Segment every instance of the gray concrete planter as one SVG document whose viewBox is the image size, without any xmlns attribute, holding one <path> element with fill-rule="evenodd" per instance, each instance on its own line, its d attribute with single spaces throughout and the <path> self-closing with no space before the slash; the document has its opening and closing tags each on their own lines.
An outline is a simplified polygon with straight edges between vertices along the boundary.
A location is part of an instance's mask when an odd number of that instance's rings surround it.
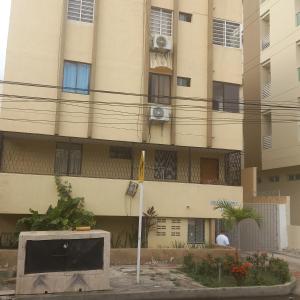
<svg viewBox="0 0 300 300">
<path fill-rule="evenodd" d="M 40 300 L 44 299 L 55 300 L 139 300 L 143 299 L 148 300 L 155 300 L 190 299 L 199 299 L 228 298 L 243 297 L 284 296 L 291 294 L 296 285 L 296 281 L 293 277 L 292 281 L 283 285 L 269 286 L 245 287 L 212 288 L 188 289 L 181 289 L 163 290 L 139 292 L 125 292 L 117 293 L 113 291 L 108 292 L 90 293 L 67 294 L 55 295 L 27 296 L 18 296 L 17 299 L 24 300 Z"/>
</svg>

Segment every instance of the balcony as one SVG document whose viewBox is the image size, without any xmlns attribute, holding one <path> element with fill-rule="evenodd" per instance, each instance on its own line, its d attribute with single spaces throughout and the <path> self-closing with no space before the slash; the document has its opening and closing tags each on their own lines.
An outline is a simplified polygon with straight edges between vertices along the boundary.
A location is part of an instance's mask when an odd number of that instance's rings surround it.
<svg viewBox="0 0 300 300">
<path fill-rule="evenodd" d="M 261 43 L 262 50 L 267 49 L 269 46 L 270 48 L 270 33 L 269 33 L 265 35 L 262 40 Z"/>
<path fill-rule="evenodd" d="M 296 15 L 296 26 L 300 26 L 300 13 L 299 11 Z"/>
<path fill-rule="evenodd" d="M 270 135 L 268 136 L 264 136 L 263 139 L 263 149 L 266 150 L 271 149 L 272 147 L 272 136 Z"/>
<path fill-rule="evenodd" d="M 271 96 L 271 82 L 268 82 L 264 84 L 262 89 L 261 94 L 262 99 L 263 99 L 267 98 Z"/>
</svg>

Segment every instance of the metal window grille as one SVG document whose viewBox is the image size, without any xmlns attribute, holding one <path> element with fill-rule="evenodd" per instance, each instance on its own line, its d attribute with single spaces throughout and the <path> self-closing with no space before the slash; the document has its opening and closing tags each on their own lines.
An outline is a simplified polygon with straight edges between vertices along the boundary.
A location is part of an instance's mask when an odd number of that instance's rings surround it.
<svg viewBox="0 0 300 300">
<path fill-rule="evenodd" d="M 200 160 L 207 157 L 208 153 L 211 153 L 211 157 L 219 160 L 219 174 L 218 179 L 209 184 L 240 186 L 241 160 L 241 152 L 223 152 L 223 150 L 211 149 L 210 150 L 186 149 L 167 151 L 175 154 L 156 154 L 155 147 L 136 147 L 132 148 L 132 155 L 131 159 L 114 159 L 110 158 L 109 145 L 89 144 L 73 144 L 69 147 L 67 143 L 58 143 L 56 151 L 49 148 L 52 144 L 54 148 L 54 142 L 40 141 L 40 147 L 36 147 L 37 141 L 28 139 L 29 143 L 16 137 L 4 137 L 1 165 L 1 172 L 6 173 L 32 174 L 45 175 L 54 175 L 81 176 L 87 178 L 100 178 L 117 179 L 136 180 L 138 175 L 138 170 L 140 155 L 140 149 L 145 149 L 149 152 L 146 157 L 145 172 L 145 180 L 150 181 L 170 181 L 184 183 L 202 184 L 203 180 L 201 170 Z M 180 219 L 175 218 L 169 222 L 173 225 L 180 224 Z M 166 224 L 166 218 L 159 218 L 156 223 Z M 163 151 L 161 147 L 158 151 Z"/>
<path fill-rule="evenodd" d="M 172 11 L 160 8 L 152 7 L 151 12 L 150 29 L 152 34 L 157 34 L 169 36 L 172 36 L 172 27 L 173 15 Z"/>
<path fill-rule="evenodd" d="M 268 136 L 264 136 L 263 139 L 263 149 L 271 149 L 272 147 L 272 136 L 270 135 Z"/>
<path fill-rule="evenodd" d="M 200 244 L 205 242 L 205 223 L 204 219 L 190 219 L 188 223 L 188 243 L 191 244 Z"/>
<path fill-rule="evenodd" d="M 214 19 L 213 24 L 213 44 L 227 47 L 240 48 L 241 48 L 241 26 L 240 24 L 224 20 L 216 19 Z"/>
<path fill-rule="evenodd" d="M 95 0 L 69 0 L 68 3 L 68 19 L 84 22 L 91 23 L 93 23 L 94 17 L 94 12 Z"/>
<path fill-rule="evenodd" d="M 80 144 L 58 143 L 57 143 L 55 159 L 55 174 L 58 175 L 80 175 L 81 173 L 81 163 L 82 151 L 82 147 Z"/>
<path fill-rule="evenodd" d="M 176 180 L 177 176 L 177 152 L 173 151 L 169 151 L 157 150 L 155 153 L 155 164 L 154 177 L 155 179 L 166 180 Z"/>
</svg>

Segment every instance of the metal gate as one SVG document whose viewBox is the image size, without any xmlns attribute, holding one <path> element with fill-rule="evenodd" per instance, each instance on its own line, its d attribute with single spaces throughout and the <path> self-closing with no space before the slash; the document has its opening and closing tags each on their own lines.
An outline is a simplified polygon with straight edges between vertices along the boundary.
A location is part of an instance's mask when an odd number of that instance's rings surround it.
<svg viewBox="0 0 300 300">
<path fill-rule="evenodd" d="M 279 234 L 282 221 L 279 213 L 280 208 L 278 204 L 260 204 L 244 203 L 244 207 L 248 207 L 254 209 L 262 218 L 261 225 L 259 228 L 254 220 L 245 220 L 240 223 L 239 228 L 235 228 L 229 235 L 231 239 L 231 244 L 234 246 L 239 248 L 244 251 L 275 251 L 280 249 L 280 238 Z M 240 236 L 240 245 L 238 242 L 238 236 Z M 237 233 L 239 229 L 240 233 Z"/>
</svg>

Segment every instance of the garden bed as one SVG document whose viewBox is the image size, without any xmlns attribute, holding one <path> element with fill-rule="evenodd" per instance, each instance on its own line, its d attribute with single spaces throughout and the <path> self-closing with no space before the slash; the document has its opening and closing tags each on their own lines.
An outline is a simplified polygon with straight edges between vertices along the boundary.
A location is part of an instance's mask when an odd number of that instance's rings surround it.
<svg viewBox="0 0 300 300">
<path fill-rule="evenodd" d="M 214 258 L 210 256 L 207 258 L 199 262 L 195 261 L 192 255 L 185 256 L 182 271 L 192 278 L 196 281 L 207 287 L 216 288 L 216 287 L 267 286 L 281 285 L 291 281 L 291 278 L 287 262 L 281 259 L 270 257 L 264 253 L 262 254 L 256 254 L 248 257 L 243 260 L 238 260 L 229 255 L 222 258 Z"/>
</svg>

